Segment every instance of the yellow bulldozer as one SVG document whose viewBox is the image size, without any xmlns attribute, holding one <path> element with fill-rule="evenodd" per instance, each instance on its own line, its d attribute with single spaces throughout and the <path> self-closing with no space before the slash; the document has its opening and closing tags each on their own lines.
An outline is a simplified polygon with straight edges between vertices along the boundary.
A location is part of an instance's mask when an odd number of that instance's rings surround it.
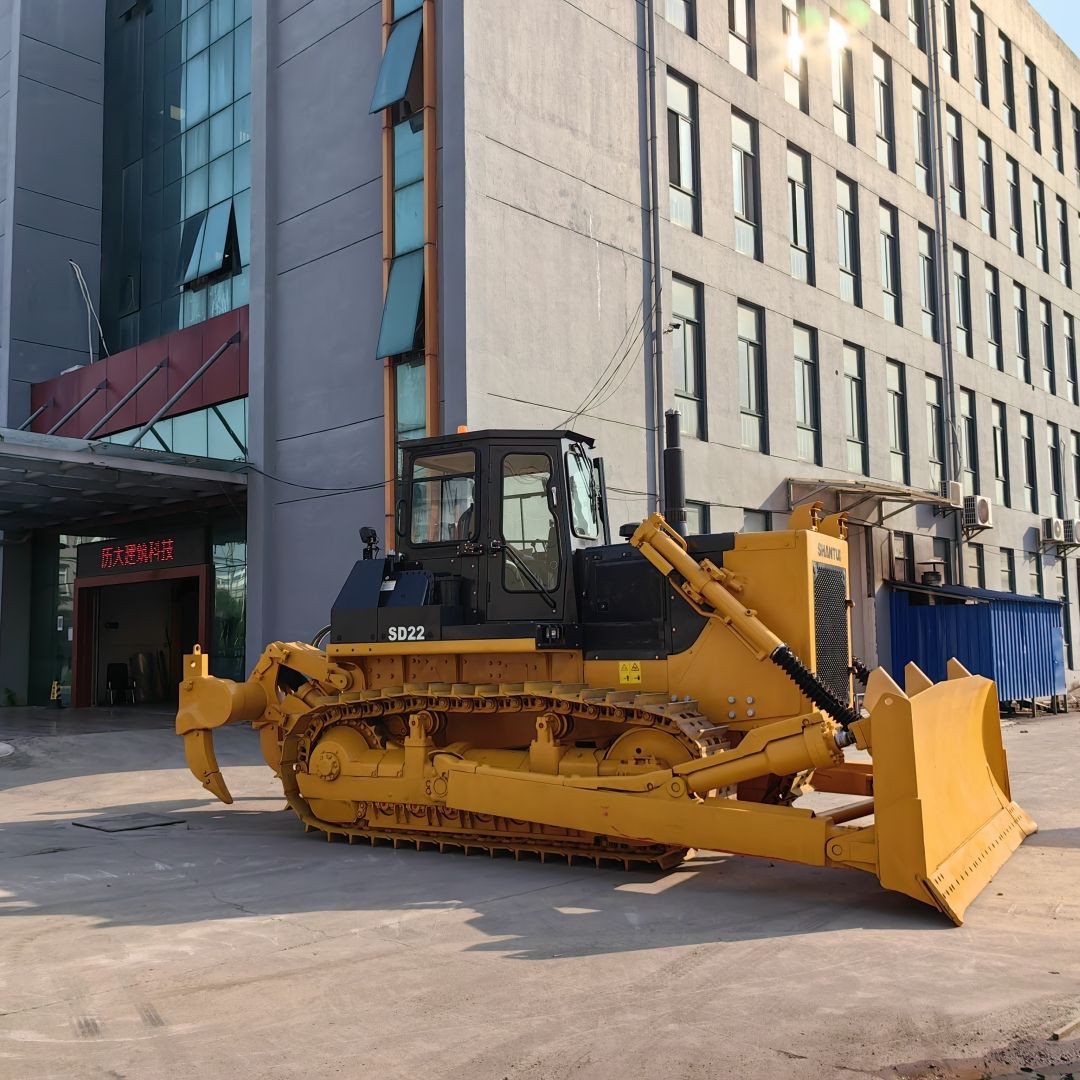
<svg viewBox="0 0 1080 1080">
<path fill-rule="evenodd" d="M 268 645 L 245 683 L 213 677 L 200 649 L 186 657 L 176 725 L 193 775 L 221 801 L 232 802 L 214 753 L 213 730 L 228 723 L 252 723 L 291 808 L 307 828 L 335 837 L 380 843 L 670 868 L 696 848 L 871 872 L 883 884 L 961 921 L 964 911 L 1035 825 L 1011 797 L 994 683 L 951 662 L 948 681 L 934 685 L 911 665 L 902 690 L 882 668 L 868 672 L 851 657 L 847 531 L 844 515 L 822 516 L 820 504 L 796 507 L 784 532 L 686 535 L 659 514 L 619 531 L 623 542 L 611 543 L 602 463 L 588 438 L 569 431 L 489 431 L 419 439 L 402 444 L 402 479 L 392 551 L 381 557 L 374 529 L 360 530 L 365 547 L 332 607 L 330 625 L 311 643 Z M 798 802 L 811 790 L 850 796 L 838 809 L 815 811 Z M 854 695 L 853 674 L 866 683 L 861 697 Z"/>
</svg>

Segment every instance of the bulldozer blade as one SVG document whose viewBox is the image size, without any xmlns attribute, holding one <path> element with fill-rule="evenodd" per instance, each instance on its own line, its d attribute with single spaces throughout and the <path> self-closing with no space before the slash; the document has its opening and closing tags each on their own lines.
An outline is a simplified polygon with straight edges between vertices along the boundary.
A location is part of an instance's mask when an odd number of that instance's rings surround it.
<svg viewBox="0 0 1080 1080">
<path fill-rule="evenodd" d="M 956 663 L 948 681 L 923 688 L 913 699 L 900 692 L 882 694 L 871 713 L 878 876 L 882 885 L 937 907 L 959 926 L 967 908 L 1026 837 L 1036 831 L 1036 823 L 1011 799 L 995 683 L 983 677 L 968 675 Z"/>
<path fill-rule="evenodd" d="M 225 804 L 231 804 L 233 799 L 220 771 L 216 758 L 212 730 L 198 729 L 186 733 L 183 737 L 185 756 L 190 771 L 208 791 Z"/>
</svg>

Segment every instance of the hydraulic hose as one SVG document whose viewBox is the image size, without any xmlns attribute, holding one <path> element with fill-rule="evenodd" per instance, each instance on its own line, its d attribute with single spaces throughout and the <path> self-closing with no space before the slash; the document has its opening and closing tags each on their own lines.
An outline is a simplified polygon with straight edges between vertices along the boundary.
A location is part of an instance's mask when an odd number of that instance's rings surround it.
<svg viewBox="0 0 1080 1080">
<path fill-rule="evenodd" d="M 860 720 L 859 714 L 841 701 L 838 696 L 822 683 L 791 650 L 786 644 L 781 644 L 770 654 L 769 659 L 791 679 L 808 700 L 828 713 L 847 731 L 850 725 Z"/>
</svg>

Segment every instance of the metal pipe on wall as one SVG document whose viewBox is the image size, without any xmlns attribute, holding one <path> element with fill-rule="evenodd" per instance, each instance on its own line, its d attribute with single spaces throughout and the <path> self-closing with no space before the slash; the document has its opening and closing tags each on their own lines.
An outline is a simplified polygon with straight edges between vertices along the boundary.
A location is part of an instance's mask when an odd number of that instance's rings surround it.
<svg viewBox="0 0 1080 1080">
<path fill-rule="evenodd" d="M 651 313 L 645 312 L 645 333 L 651 337 L 651 354 L 652 412 L 653 458 L 652 479 L 656 486 L 656 508 L 663 507 L 665 503 L 665 489 L 662 465 L 664 442 L 664 431 L 662 420 L 665 404 L 665 388 L 662 322 L 663 318 L 663 276 L 661 256 L 661 236 L 659 199 L 658 128 L 656 81 L 655 0 L 645 0 L 648 99 L 647 133 L 650 145 L 649 154 L 651 217 L 651 255 L 654 302 Z"/>
</svg>

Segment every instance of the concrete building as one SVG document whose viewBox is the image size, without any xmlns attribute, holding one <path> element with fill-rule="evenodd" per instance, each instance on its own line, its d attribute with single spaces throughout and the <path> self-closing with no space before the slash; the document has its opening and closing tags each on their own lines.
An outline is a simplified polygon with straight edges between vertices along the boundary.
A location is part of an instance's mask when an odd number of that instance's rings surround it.
<svg viewBox="0 0 1080 1080">
<path fill-rule="evenodd" d="M 812 498 L 851 514 L 855 644 L 864 660 L 889 662 L 889 583 L 959 582 L 1065 599 L 1067 664 L 1072 669 L 1080 535 L 1080 419 L 1071 256 L 1080 244 L 1080 63 L 1026 3 L 958 0 L 728 0 L 377 0 L 274 0 L 4 0 L 0 7 L 3 146 L 0 223 L 0 480 L 0 691 L 39 702 L 57 680 L 85 704 L 122 692 L 120 664 L 166 696 L 180 649 L 197 633 L 220 673 L 243 670 L 267 640 L 316 633 L 357 552 L 360 525 L 392 526 L 397 439 L 457 428 L 571 426 L 598 439 L 617 521 L 639 518 L 659 501 L 659 418 L 671 406 L 682 410 L 692 528 L 781 528 L 792 505 Z"/>
</svg>

